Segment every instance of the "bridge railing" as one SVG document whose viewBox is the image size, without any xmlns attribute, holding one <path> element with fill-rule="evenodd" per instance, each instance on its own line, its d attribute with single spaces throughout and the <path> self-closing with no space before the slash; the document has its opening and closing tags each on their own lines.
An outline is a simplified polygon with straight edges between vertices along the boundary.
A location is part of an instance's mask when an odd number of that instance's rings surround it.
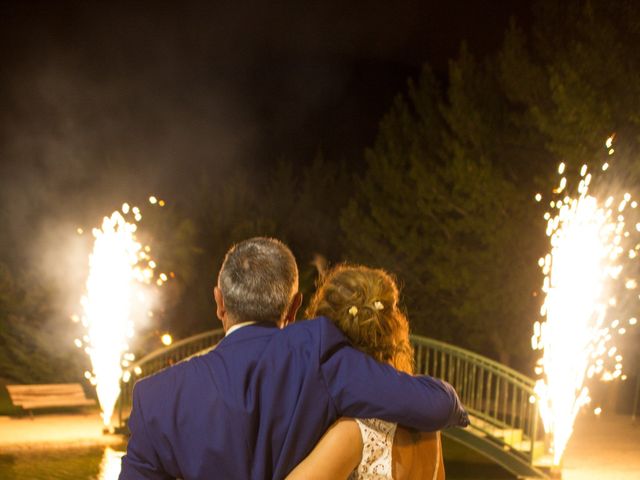
<svg viewBox="0 0 640 480">
<path fill-rule="evenodd" d="M 118 423 L 121 428 L 132 404 L 133 386 L 137 380 L 153 374 L 193 355 L 208 350 L 217 344 L 224 336 L 224 329 L 217 329 L 192 336 L 173 343 L 172 345 L 154 351 L 128 366 L 120 383 L 121 392 L 118 402 Z"/>
<path fill-rule="evenodd" d="M 483 356 L 452 345 L 425 337 L 413 336 L 411 339 L 415 349 L 416 373 L 426 374 L 443 379 L 454 386 L 467 410 L 472 416 L 472 427 L 505 449 L 523 457 L 529 464 L 533 463 L 535 457 L 542 453 L 543 437 L 534 391 L 534 380 L 500 363 Z"/>
</svg>

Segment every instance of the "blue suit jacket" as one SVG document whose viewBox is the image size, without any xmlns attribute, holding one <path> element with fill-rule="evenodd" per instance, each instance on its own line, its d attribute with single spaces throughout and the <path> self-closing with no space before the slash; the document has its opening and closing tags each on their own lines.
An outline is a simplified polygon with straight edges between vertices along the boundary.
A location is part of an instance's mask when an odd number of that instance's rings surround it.
<svg viewBox="0 0 640 480">
<path fill-rule="evenodd" d="M 444 382 L 425 376 L 409 376 L 378 362 L 350 346 L 345 336 L 326 318 L 297 322 L 283 330 L 264 324 L 243 327 L 222 340 L 214 350 L 202 356 L 193 358 L 140 381 L 135 386 L 129 426 L 131 433 L 127 454 L 123 457 L 121 479 L 258 479 L 283 478 L 308 454 L 328 427 L 339 417 L 379 418 L 429 431 L 464 423 L 465 413 L 453 388 Z"/>
</svg>

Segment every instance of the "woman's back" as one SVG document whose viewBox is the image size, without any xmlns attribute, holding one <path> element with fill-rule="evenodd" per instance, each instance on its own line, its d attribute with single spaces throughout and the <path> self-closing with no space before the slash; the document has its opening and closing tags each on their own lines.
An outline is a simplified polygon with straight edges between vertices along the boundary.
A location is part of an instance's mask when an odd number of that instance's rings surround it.
<svg viewBox="0 0 640 480">
<path fill-rule="evenodd" d="M 360 461 L 349 480 L 368 479 L 382 480 L 387 479 L 403 480 L 420 479 L 444 479 L 444 466 L 442 460 L 442 451 L 438 433 L 427 433 L 401 427 L 396 428 L 396 424 L 377 419 L 356 420 L 362 437 L 362 451 Z"/>
<path fill-rule="evenodd" d="M 443 480 L 445 475 L 440 436 L 439 432 L 421 432 L 398 426 L 393 444 L 392 457 L 393 478 L 397 480 L 426 479 Z"/>
</svg>

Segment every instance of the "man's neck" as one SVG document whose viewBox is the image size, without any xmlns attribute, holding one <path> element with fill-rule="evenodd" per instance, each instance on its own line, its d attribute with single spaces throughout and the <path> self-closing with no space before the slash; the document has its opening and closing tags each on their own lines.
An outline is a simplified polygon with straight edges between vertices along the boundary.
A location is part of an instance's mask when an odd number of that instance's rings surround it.
<svg viewBox="0 0 640 480">
<path fill-rule="evenodd" d="M 234 324 L 228 328 L 225 334 L 226 337 L 238 329 L 251 325 L 258 323 L 255 321 L 250 321 L 246 322 L 242 322 Z"/>
</svg>

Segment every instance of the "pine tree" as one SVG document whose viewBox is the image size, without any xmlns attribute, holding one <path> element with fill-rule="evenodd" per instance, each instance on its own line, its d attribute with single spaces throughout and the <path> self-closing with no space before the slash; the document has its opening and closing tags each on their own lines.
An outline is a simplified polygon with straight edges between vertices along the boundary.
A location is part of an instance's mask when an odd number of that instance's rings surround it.
<svg viewBox="0 0 640 480">
<path fill-rule="evenodd" d="M 404 285 L 404 296 L 414 331 L 440 338 L 487 353 L 508 362 L 510 354 L 519 354 L 527 337 L 517 335 L 531 322 L 532 290 L 536 272 L 534 246 L 530 241 L 529 211 L 525 204 L 533 196 L 518 184 L 523 173 L 508 154 L 508 146 L 517 151 L 516 140 L 524 143 L 529 137 L 515 138 L 508 102 L 501 90 L 492 65 L 481 66 L 463 49 L 459 59 L 451 65 L 450 83 L 445 96 L 439 89 L 429 69 L 425 69 L 418 84 L 410 83 L 408 97 L 398 99 L 393 109 L 383 120 L 375 146 L 367 154 L 368 170 L 358 184 L 353 200 L 343 214 L 342 223 L 349 256 L 354 260 L 383 267 L 397 274 Z"/>
</svg>

